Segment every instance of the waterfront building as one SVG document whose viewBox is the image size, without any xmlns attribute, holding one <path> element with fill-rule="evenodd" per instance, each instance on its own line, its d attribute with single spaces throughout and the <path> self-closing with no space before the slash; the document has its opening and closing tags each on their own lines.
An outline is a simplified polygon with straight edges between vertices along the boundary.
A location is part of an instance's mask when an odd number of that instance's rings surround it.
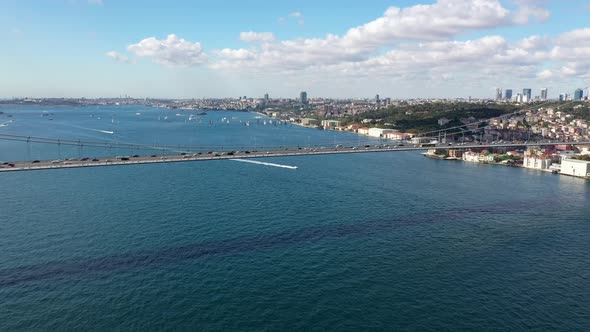
<svg viewBox="0 0 590 332">
<path fill-rule="evenodd" d="M 335 129 L 336 127 L 340 127 L 341 123 L 340 121 L 334 120 L 322 120 L 321 125 L 326 129 Z"/>
<path fill-rule="evenodd" d="M 541 88 L 541 100 L 544 101 L 548 100 L 548 90 L 547 88 L 543 88 L 542 90 Z"/>
<path fill-rule="evenodd" d="M 480 153 L 471 151 L 466 151 L 468 152 L 463 153 L 462 158 L 463 161 L 479 163 L 480 161 Z"/>
<path fill-rule="evenodd" d="M 411 143 L 414 144 L 418 144 L 429 143 L 430 141 L 430 139 L 425 137 L 412 137 L 411 139 Z"/>
<path fill-rule="evenodd" d="M 369 134 L 369 128 L 367 127 L 360 127 L 362 128 L 358 128 L 357 132 L 358 134 L 367 135 Z"/>
<path fill-rule="evenodd" d="M 561 163 L 561 174 L 583 177 L 590 176 L 590 162 L 588 161 L 572 159 L 563 159 Z"/>
<path fill-rule="evenodd" d="M 311 118 L 304 118 L 302 119 L 301 120 L 301 124 L 307 126 L 311 126 L 318 125 L 320 123 L 319 120 Z"/>
<path fill-rule="evenodd" d="M 576 89 L 574 93 L 574 100 L 578 101 L 581 100 L 582 100 L 583 96 L 583 90 L 581 89 Z"/>
<path fill-rule="evenodd" d="M 505 90 L 505 94 L 504 96 L 506 100 L 510 101 L 512 100 L 513 92 L 512 94 L 512 89 L 507 89 Z"/>
<path fill-rule="evenodd" d="M 413 135 L 414 134 L 394 131 L 395 132 L 392 132 L 386 133 L 384 137 L 388 139 L 400 141 L 409 140 Z"/>
<path fill-rule="evenodd" d="M 391 132 L 395 131 L 391 129 L 373 128 L 370 128 L 368 131 L 368 135 L 374 137 L 381 138 L 379 137 L 384 137 L 384 135 L 390 132 Z"/>
<path fill-rule="evenodd" d="M 447 152 L 449 158 L 462 159 L 463 153 L 464 151 L 460 149 L 449 149 Z"/>
<path fill-rule="evenodd" d="M 302 91 L 300 94 L 300 103 L 303 105 L 307 105 L 308 101 L 307 93 L 306 91 Z"/>
<path fill-rule="evenodd" d="M 525 155 L 524 158 L 523 163 L 523 167 L 527 168 L 543 170 L 549 169 L 551 165 L 551 158 L 547 156 L 543 155 L 537 156 L 539 155 Z"/>
</svg>

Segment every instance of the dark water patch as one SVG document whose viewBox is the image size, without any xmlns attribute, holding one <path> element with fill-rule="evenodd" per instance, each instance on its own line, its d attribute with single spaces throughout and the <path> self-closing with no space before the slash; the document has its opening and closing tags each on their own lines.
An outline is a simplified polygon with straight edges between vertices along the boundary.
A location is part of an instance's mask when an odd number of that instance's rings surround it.
<svg viewBox="0 0 590 332">
<path fill-rule="evenodd" d="M 468 207 L 452 210 L 418 213 L 394 219 L 372 220 L 343 224 L 332 224 L 316 226 L 270 234 L 262 234 L 254 236 L 246 236 L 232 239 L 167 248 L 124 253 L 81 261 L 59 262 L 51 262 L 8 269 L 0 270 L 0 287 L 6 287 L 15 286 L 26 283 L 51 279 L 65 279 L 78 276 L 88 276 L 95 273 L 114 272 L 122 272 L 131 270 L 165 265 L 217 255 L 228 255 L 252 252 L 262 250 L 270 250 L 294 245 L 353 236 L 359 237 L 391 231 L 404 226 L 420 223 L 430 223 L 462 220 L 478 214 L 495 215 L 505 214 L 510 215 L 514 214 L 513 208 L 535 210 L 546 206 L 547 202 L 537 201 L 535 202 L 515 202 L 508 206 L 490 206 Z"/>
<path fill-rule="evenodd" d="M 344 224 L 332 224 L 287 231 L 274 234 L 264 234 L 206 243 L 200 243 L 176 247 L 118 254 L 83 261 L 61 262 L 53 262 L 21 267 L 0 271 L 0 287 L 15 286 L 24 283 L 52 279 L 64 279 L 70 277 L 90 275 L 94 273 L 111 272 L 121 272 L 136 269 L 175 263 L 217 255 L 227 255 L 251 252 L 261 250 L 267 250 L 311 242 L 317 242 L 328 239 L 352 236 L 364 236 L 377 233 L 389 232 L 397 228 L 416 223 L 430 223 L 464 219 L 476 215 L 504 214 L 511 215 L 517 210 L 536 209 L 546 206 L 546 202 L 537 201 L 535 202 L 515 202 L 498 206 L 480 206 L 428 213 L 418 213 L 395 219 L 373 220 Z"/>
</svg>

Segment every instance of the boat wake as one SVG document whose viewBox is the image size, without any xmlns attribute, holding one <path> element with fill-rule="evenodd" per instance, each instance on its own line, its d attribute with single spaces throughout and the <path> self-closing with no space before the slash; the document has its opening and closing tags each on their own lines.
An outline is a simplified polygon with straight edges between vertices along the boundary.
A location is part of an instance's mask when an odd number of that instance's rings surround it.
<svg viewBox="0 0 590 332">
<path fill-rule="evenodd" d="M 279 164 L 266 162 L 257 161 L 253 160 L 241 159 L 229 159 L 231 160 L 241 162 L 256 164 L 261 165 L 276 167 L 283 168 L 292 169 L 296 169 L 299 167 L 295 166 L 292 166 Z"/>
<path fill-rule="evenodd" d="M 106 134 L 110 134 L 110 135 L 114 134 L 114 131 L 104 130 L 95 129 L 91 128 L 84 127 L 60 122 L 58 124 L 70 127 L 86 130 L 91 131 L 98 132 Z"/>
</svg>

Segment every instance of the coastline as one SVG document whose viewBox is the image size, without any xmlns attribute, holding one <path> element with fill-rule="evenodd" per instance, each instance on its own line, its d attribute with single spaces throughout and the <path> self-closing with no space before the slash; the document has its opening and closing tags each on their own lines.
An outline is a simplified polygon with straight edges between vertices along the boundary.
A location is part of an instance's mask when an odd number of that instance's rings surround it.
<svg viewBox="0 0 590 332">
<path fill-rule="evenodd" d="M 590 180 L 590 177 L 584 176 L 575 176 L 559 172 L 549 169 L 527 168 L 522 165 L 518 164 L 513 164 L 497 162 L 473 162 L 464 160 L 460 158 L 439 156 L 440 155 L 431 154 L 427 152 L 420 154 L 429 159 L 448 161 L 456 161 L 467 162 L 475 164 L 496 166 L 500 166 L 517 168 L 529 170 L 534 171 L 538 171 L 546 173 L 550 173 L 556 175 L 562 176 L 566 176 L 579 179 Z"/>
</svg>

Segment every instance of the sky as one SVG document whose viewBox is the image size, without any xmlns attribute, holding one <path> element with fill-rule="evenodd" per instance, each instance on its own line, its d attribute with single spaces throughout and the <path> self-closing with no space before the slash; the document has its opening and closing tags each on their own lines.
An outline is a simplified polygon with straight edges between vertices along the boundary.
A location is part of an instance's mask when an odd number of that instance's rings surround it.
<svg viewBox="0 0 590 332">
<path fill-rule="evenodd" d="M 337 0 L 11 0 L 0 0 L 0 98 L 23 97 L 112 97 L 128 95 L 133 97 L 166 98 L 262 97 L 267 92 L 271 98 L 287 97 L 296 98 L 300 91 L 307 91 L 309 97 L 370 98 L 378 94 L 383 98 L 441 98 L 494 97 L 496 88 L 513 89 L 516 93 L 530 87 L 539 96 L 541 88 L 549 88 L 549 98 L 590 86 L 590 0 Z"/>
</svg>

